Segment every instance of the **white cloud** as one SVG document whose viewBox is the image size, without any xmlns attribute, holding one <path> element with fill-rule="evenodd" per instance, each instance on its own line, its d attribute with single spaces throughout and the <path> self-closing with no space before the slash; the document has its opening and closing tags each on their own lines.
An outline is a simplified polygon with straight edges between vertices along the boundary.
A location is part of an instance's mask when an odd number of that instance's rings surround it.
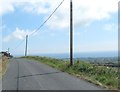
<svg viewBox="0 0 120 92">
<path fill-rule="evenodd" d="M 30 34 L 34 32 L 34 31 L 25 30 L 17 28 L 16 29 L 13 33 L 12 33 L 4 38 L 3 39 L 4 42 L 8 42 L 16 39 L 22 40 L 26 37 L 25 36 Z M 35 36 L 37 34 L 32 35 Z"/>
<path fill-rule="evenodd" d="M 75 26 L 79 26 L 88 25 L 94 21 L 96 21 L 104 19 L 109 19 L 111 16 L 111 14 L 117 12 L 118 8 L 118 1 L 120 0 L 73 0 L 74 18 L 74 22 Z M 15 8 L 18 7 L 22 9 L 27 12 L 37 14 L 45 14 L 45 20 L 52 11 L 57 7 L 62 0 L 18 0 L 20 1 L 12 0 L 1 0 L 0 3 L 0 15 L 4 15 L 6 13 L 10 12 L 14 12 Z M 59 9 L 49 21 L 47 24 L 49 28 L 56 29 L 63 28 L 67 28 L 69 25 L 69 9 L 70 3 L 69 5 L 70 0 L 65 0 L 63 4 Z"/>
<path fill-rule="evenodd" d="M 14 10 L 14 8 L 12 2 L 7 1 L 9 2 L 7 2 L 3 0 L 0 0 L 0 15 L 2 15 L 9 12 L 13 12 Z"/>
<path fill-rule="evenodd" d="M 4 31 L 2 30 L 6 28 L 6 25 L 4 24 L 0 24 L 0 31 Z"/>
<path fill-rule="evenodd" d="M 118 30 L 118 26 L 116 24 L 112 23 L 111 24 L 107 24 L 104 26 L 104 30 L 109 31 L 117 31 Z"/>
</svg>

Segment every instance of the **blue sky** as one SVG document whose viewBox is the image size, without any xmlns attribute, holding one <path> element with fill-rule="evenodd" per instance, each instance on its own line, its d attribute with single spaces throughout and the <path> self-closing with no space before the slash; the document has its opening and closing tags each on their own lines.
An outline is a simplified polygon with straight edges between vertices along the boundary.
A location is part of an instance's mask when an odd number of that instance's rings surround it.
<svg viewBox="0 0 120 92">
<path fill-rule="evenodd" d="M 83 0 L 73 0 L 74 14 L 74 51 L 75 53 L 84 52 L 96 52 L 113 51 L 117 51 L 118 49 L 118 0 Z M 17 49 L 16 47 L 25 37 L 25 35 L 30 34 L 36 30 L 45 20 L 54 10 L 60 3 L 63 0 L 22 0 L 18 1 L 14 0 L 1 0 L 0 3 L 0 19 L 2 23 L 1 22 L 0 28 L 1 32 L 0 39 L 2 43 L 2 45 L 0 49 L 5 51 L 9 48 L 10 48 L 10 52 L 15 55 L 16 54 L 24 54 L 25 42 L 25 40 Z M 29 36 L 28 45 L 28 54 L 32 54 L 53 53 L 68 53 L 69 51 L 69 0 L 65 0 L 61 6 L 60 7 L 46 24 L 38 31 L 33 35 Z"/>
</svg>

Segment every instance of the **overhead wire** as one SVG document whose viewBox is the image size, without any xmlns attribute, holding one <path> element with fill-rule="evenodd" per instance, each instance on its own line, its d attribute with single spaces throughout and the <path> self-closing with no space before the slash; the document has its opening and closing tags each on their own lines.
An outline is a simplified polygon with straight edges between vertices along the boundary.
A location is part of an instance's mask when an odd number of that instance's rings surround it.
<svg viewBox="0 0 120 92">
<path fill-rule="evenodd" d="M 44 22 L 33 32 L 27 35 L 30 36 L 34 34 L 38 31 L 41 30 L 39 29 L 45 25 L 46 22 L 47 24 L 47 22 L 53 15 L 63 3 L 65 1 L 63 0 L 55 9 Z M 21 46 L 24 41 L 25 39 L 25 37 L 16 47 L 11 50 L 16 50 L 19 46 L 20 48 L 20 44 Z"/>
<path fill-rule="evenodd" d="M 15 50 L 22 45 L 25 40 L 25 37 L 21 42 L 20 40 L 20 44 L 19 42 L 16 47 L 11 49 L 11 51 Z"/>
<path fill-rule="evenodd" d="M 62 4 L 64 1 L 64 0 L 55 8 L 55 9 L 50 15 L 39 27 L 32 33 L 29 35 L 32 35 L 38 31 L 40 31 L 38 30 L 46 24 L 44 23 L 48 23 L 47 22 L 53 15 Z"/>
</svg>

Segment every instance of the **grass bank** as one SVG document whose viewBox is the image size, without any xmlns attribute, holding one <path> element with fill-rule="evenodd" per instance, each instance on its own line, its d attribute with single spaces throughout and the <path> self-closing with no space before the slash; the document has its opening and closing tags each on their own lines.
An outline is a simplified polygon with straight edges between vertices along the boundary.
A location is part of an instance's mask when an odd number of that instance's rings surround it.
<svg viewBox="0 0 120 92">
<path fill-rule="evenodd" d="M 36 60 L 37 61 L 42 62 L 52 67 L 60 70 L 64 72 L 66 72 L 70 74 L 74 75 L 80 78 L 84 79 L 97 85 L 99 85 L 107 88 L 110 89 L 118 90 L 119 89 L 118 86 L 118 68 L 109 67 L 103 66 L 98 66 L 91 64 L 87 62 L 79 61 L 75 62 L 73 66 L 69 66 L 69 62 L 68 61 L 64 61 L 57 59 L 49 58 L 45 57 L 31 56 L 26 56 L 28 57 L 24 57 L 22 58 L 27 58 L 32 60 Z"/>
<path fill-rule="evenodd" d="M 8 57 L 4 56 L 3 55 L 0 59 L 0 80 L 5 73 L 7 69 L 8 59 Z"/>
</svg>

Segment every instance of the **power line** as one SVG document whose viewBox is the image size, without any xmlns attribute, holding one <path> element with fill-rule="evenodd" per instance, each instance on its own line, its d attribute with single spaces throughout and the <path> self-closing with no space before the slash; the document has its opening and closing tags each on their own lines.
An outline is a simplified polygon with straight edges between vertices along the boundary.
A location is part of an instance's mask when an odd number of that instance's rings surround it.
<svg viewBox="0 0 120 92">
<path fill-rule="evenodd" d="M 57 10 L 62 4 L 64 1 L 64 0 L 55 8 L 55 9 L 45 21 L 36 29 L 33 33 L 29 34 L 29 36 L 32 35 L 38 31 L 40 31 L 38 30 L 46 24 L 44 23 L 48 23 L 47 22 Z M 26 38 L 26 37 L 13 49 L 11 50 L 13 50 L 17 49 L 24 41 Z"/>
<path fill-rule="evenodd" d="M 55 9 L 45 21 L 36 29 L 37 30 L 30 34 L 31 35 L 32 35 L 38 31 L 39 31 L 39 30 L 43 25 L 44 27 L 44 25 L 52 16 L 62 4 L 64 1 L 64 0 L 56 7 L 58 8 L 55 8 Z"/>
<path fill-rule="evenodd" d="M 16 50 L 19 46 L 20 48 L 20 46 L 24 41 L 26 39 L 24 39 L 14 48 L 10 50 Z"/>
</svg>

